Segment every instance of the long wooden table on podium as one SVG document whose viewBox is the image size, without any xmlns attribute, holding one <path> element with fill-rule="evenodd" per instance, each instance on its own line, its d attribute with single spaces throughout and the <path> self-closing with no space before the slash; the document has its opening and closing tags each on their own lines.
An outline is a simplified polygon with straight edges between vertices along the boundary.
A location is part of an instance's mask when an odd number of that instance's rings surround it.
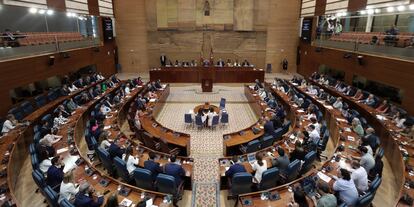
<svg viewBox="0 0 414 207">
<path fill-rule="evenodd" d="M 151 69 L 150 72 L 150 80 L 152 81 L 161 80 L 161 82 L 174 83 L 200 83 L 204 85 L 208 83 L 208 86 L 212 88 L 213 83 L 249 83 L 254 82 L 257 78 L 260 82 L 264 82 L 264 73 L 265 73 L 263 69 L 257 69 L 253 67 L 203 67 L 166 67 Z"/>
</svg>

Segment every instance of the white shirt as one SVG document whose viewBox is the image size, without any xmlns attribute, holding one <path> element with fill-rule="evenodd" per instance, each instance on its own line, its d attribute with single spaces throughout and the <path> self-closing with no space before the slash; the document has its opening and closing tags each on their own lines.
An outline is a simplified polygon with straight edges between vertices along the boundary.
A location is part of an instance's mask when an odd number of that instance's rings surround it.
<svg viewBox="0 0 414 207">
<path fill-rule="evenodd" d="M 397 118 L 395 119 L 396 125 L 398 128 L 403 128 L 404 126 L 404 122 L 407 120 L 403 118 L 404 119 L 399 119 Z"/>
<path fill-rule="evenodd" d="M 311 141 L 316 144 L 318 144 L 320 137 L 320 136 L 317 130 L 316 131 L 316 126 L 315 129 L 309 133 L 310 141 Z"/>
<path fill-rule="evenodd" d="M 368 188 L 368 181 L 367 174 L 366 170 L 362 167 L 359 167 L 359 168 L 352 171 L 351 178 L 354 182 L 356 187 L 358 190 L 358 191 L 363 192 L 367 190 Z"/>
<path fill-rule="evenodd" d="M 343 106 L 342 101 L 338 101 L 338 99 L 333 105 L 334 108 L 338 109 L 342 109 Z"/>
<path fill-rule="evenodd" d="M 255 178 L 254 182 L 260 183 L 261 181 L 263 172 L 267 170 L 267 164 L 266 160 L 263 160 L 263 164 L 261 167 L 257 162 L 257 161 L 254 162 L 252 166 L 252 168 L 255 172 L 256 170 L 254 177 Z"/>
<path fill-rule="evenodd" d="M 135 167 L 137 166 L 134 166 L 139 164 L 139 159 L 134 157 L 135 156 L 130 155 L 128 158 L 127 162 L 126 163 L 127 169 L 130 174 L 137 168 Z M 123 161 L 125 158 L 126 154 L 123 154 L 122 157 Z"/>
<path fill-rule="evenodd" d="M 207 114 L 208 118 L 208 126 L 212 126 L 212 123 L 213 117 L 217 115 L 216 112 L 210 113 L 210 112 Z"/>
<path fill-rule="evenodd" d="M 47 173 L 47 172 L 49 168 L 52 164 L 50 159 L 45 159 L 39 164 L 39 168 L 43 173 Z"/>
<path fill-rule="evenodd" d="M 2 133 L 7 133 L 11 130 L 15 128 L 15 127 L 11 121 L 10 120 L 6 120 L 3 124 L 2 131 Z"/>
<path fill-rule="evenodd" d="M 63 117 L 64 116 L 58 116 L 60 117 L 55 117 L 54 120 L 54 127 L 58 127 L 62 125 L 67 124 L 65 123 L 69 120 L 68 119 Z"/>
<path fill-rule="evenodd" d="M 79 89 L 74 85 L 72 85 L 68 87 L 68 88 L 70 92 L 73 92 Z"/>
<path fill-rule="evenodd" d="M 104 149 L 108 149 L 111 144 L 108 140 L 103 140 L 100 145 L 100 147 Z"/>
<path fill-rule="evenodd" d="M 52 134 L 48 134 L 46 135 L 40 140 L 39 141 L 40 143 L 45 145 L 48 146 L 52 146 L 55 141 L 56 140 L 62 137 L 60 136 L 59 136 Z"/>
<path fill-rule="evenodd" d="M 126 94 L 130 94 L 130 88 L 129 87 L 125 87 L 125 92 Z"/>
<path fill-rule="evenodd" d="M 62 200 L 66 198 L 69 202 L 70 201 L 72 197 L 73 199 L 78 192 L 79 190 L 79 186 L 78 188 L 75 188 L 75 185 L 72 183 L 66 183 L 62 182 L 60 186 L 60 194 L 58 202 L 60 203 Z"/>
<path fill-rule="evenodd" d="M 112 110 L 108 107 L 104 105 L 102 105 L 101 110 L 101 112 L 105 115 L 111 111 Z"/>
</svg>

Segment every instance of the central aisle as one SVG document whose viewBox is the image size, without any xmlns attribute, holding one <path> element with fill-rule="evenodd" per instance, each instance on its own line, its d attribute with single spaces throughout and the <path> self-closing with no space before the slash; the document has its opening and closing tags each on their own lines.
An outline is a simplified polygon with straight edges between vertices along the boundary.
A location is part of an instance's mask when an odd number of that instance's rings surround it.
<svg viewBox="0 0 414 207">
<path fill-rule="evenodd" d="M 251 109 L 244 95 L 244 89 L 242 84 L 236 85 L 231 85 L 214 85 L 214 93 L 202 93 L 198 92 L 199 86 L 187 85 L 183 87 L 179 85 L 172 85 L 170 94 L 164 107 L 157 118 L 157 121 L 168 128 L 178 131 L 190 134 L 191 140 L 191 157 L 194 158 L 193 187 L 191 206 L 220 206 L 219 171 L 219 167 L 218 158 L 223 157 L 223 134 L 234 132 L 249 127 L 259 119 Z M 215 130 L 207 129 L 198 130 L 198 128 L 186 127 L 184 123 L 184 114 L 196 106 L 206 102 L 218 106 L 221 98 L 226 98 L 226 109 L 229 114 L 229 125 L 222 127 L 218 126 Z M 180 206 L 187 206 L 190 201 L 186 201 L 184 197 L 182 202 L 178 202 Z"/>
</svg>

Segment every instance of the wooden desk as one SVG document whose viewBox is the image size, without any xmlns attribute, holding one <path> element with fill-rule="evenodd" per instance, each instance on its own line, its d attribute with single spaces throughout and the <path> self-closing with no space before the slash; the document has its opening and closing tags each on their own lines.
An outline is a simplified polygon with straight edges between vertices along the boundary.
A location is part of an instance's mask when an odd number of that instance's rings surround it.
<svg viewBox="0 0 414 207">
<path fill-rule="evenodd" d="M 29 121 L 30 124 L 28 126 L 24 126 L 18 127 L 12 130 L 1 138 L 1 144 L 0 149 L 5 149 L 4 152 L 9 151 L 7 166 L 7 177 L 0 179 L 0 182 L 4 183 L 6 179 L 10 191 L 6 193 L 7 199 L 11 199 L 18 206 L 20 206 L 19 199 L 27 195 L 16 195 L 15 189 L 17 181 L 21 177 L 19 177 L 21 169 L 25 166 L 25 162 L 29 153 L 29 146 L 33 141 L 33 129 L 34 125 L 38 123 L 44 115 L 50 113 L 59 105 L 65 100 L 74 97 L 84 91 L 99 84 L 106 80 L 103 80 L 85 87 L 74 92 L 66 96 L 59 97 L 59 98 L 46 104 L 46 105 L 36 110 L 24 118 L 25 121 Z M 0 155 L 0 156 L 4 156 L 5 154 Z"/>
<path fill-rule="evenodd" d="M 264 81 L 264 75 L 265 71 L 262 69 L 257 69 L 250 67 L 162 67 L 164 68 L 150 69 L 150 80 L 155 81 L 159 79 L 163 82 L 174 83 L 201 83 L 203 79 L 211 79 L 215 83 L 248 83 L 253 82 L 257 79 L 262 82 Z"/>
<path fill-rule="evenodd" d="M 358 144 L 358 135 L 351 130 L 350 132 L 346 129 L 352 127 L 346 122 L 338 121 L 343 119 L 342 113 L 338 110 L 326 105 L 314 96 L 307 94 L 305 89 L 302 87 L 298 87 L 291 84 L 289 85 L 295 88 L 307 97 L 311 99 L 313 103 L 319 106 L 320 110 L 324 113 L 325 119 L 333 121 L 327 122 L 327 126 L 330 131 L 330 138 L 333 142 L 335 146 L 335 150 L 340 145 L 345 145 L 345 150 L 341 154 L 345 157 L 350 155 L 359 156 L 358 152 L 354 149 Z M 303 176 L 289 183 L 264 191 L 255 192 L 242 195 L 239 198 L 239 204 L 243 204 L 241 200 L 247 199 L 251 199 L 254 206 L 286 206 L 292 197 L 292 193 L 288 190 L 289 186 L 297 184 L 306 176 Z M 330 158 L 323 165 L 323 167 L 319 169 L 312 169 L 305 175 L 308 176 L 315 176 L 319 171 L 323 171 L 327 166 L 331 166 L 333 169 L 337 169 L 339 163 L 335 162 L 330 162 Z M 266 192 L 273 193 L 277 191 L 279 193 L 282 199 L 277 201 L 261 200 L 261 193 Z M 290 101 L 287 96 L 282 96 L 282 102 L 290 103 L 292 110 L 298 112 L 298 108 L 293 104 Z M 298 126 L 307 126 L 306 119 L 305 122 L 295 125 Z M 334 151 L 327 153 L 327 157 L 332 157 Z M 349 136 L 355 137 L 353 140 L 347 138 Z M 335 174 L 337 172 L 332 170 L 331 174 Z M 273 88 L 273 89 L 278 95 L 277 89 Z M 302 113 L 296 113 L 297 116 Z M 332 180 L 329 184 L 333 184 Z M 342 133 L 339 133 L 340 129 Z"/>
<path fill-rule="evenodd" d="M 390 164 L 394 174 L 397 179 L 395 180 L 396 186 L 399 186 L 398 192 L 400 192 L 400 196 L 397 198 L 393 198 L 395 202 L 395 206 L 405 206 L 399 202 L 399 198 L 405 193 L 407 193 L 414 198 L 414 189 L 408 189 L 404 187 L 405 180 L 411 180 L 408 174 L 405 169 L 405 165 L 404 160 L 401 154 L 400 147 L 401 145 L 403 149 L 404 147 L 411 156 L 414 152 L 413 145 L 408 146 L 406 140 L 410 140 L 399 135 L 399 133 L 394 133 L 397 128 L 394 123 L 391 122 L 391 120 L 382 121 L 377 118 L 376 115 L 382 115 L 372 108 L 362 103 L 358 103 L 350 97 L 347 96 L 337 91 L 333 87 L 329 86 L 322 85 L 317 82 L 313 80 L 309 79 L 311 83 L 322 88 L 327 92 L 337 97 L 342 97 L 343 101 L 347 103 L 349 107 L 354 109 L 358 111 L 367 121 L 375 130 L 375 132 L 381 140 L 381 146 L 384 150 L 384 155 L 389 161 L 391 160 Z M 411 160 L 409 164 L 414 167 L 414 162 Z"/>
<path fill-rule="evenodd" d="M 121 84 L 118 84 L 117 87 L 109 89 L 104 95 L 101 95 L 99 99 L 94 99 L 75 111 L 77 112 L 69 118 L 69 122 L 59 129 L 58 134 L 63 136 L 63 139 L 53 146 L 57 149 L 67 148 L 69 150 L 59 155 L 64 157 L 69 156 L 70 150 L 71 148 L 75 148 L 79 153 L 80 157 L 86 161 L 84 163 L 74 168 L 74 176 L 76 181 L 85 180 L 89 182 L 97 191 L 102 193 L 106 190 L 111 191 L 104 197 L 108 197 L 114 193 L 118 193 L 118 186 L 125 186 L 131 189 L 130 193 L 126 198 L 133 201 L 135 204 L 142 200 L 141 194 L 143 192 L 154 199 L 154 204 L 162 206 L 170 206 L 163 203 L 164 194 L 156 192 L 144 190 L 128 184 L 120 182 L 120 181 L 109 176 L 104 171 L 97 167 L 98 161 L 91 162 L 86 155 L 87 150 L 87 146 L 84 138 L 84 134 L 86 123 L 90 116 L 90 112 L 94 107 L 104 96 L 114 92 L 119 89 Z M 73 141 L 75 142 L 68 146 L 67 133 L 68 135 L 69 130 L 74 130 Z M 110 182 L 108 186 L 104 187 L 99 184 L 100 179 L 105 179 Z M 88 176 L 85 171 L 86 167 L 91 169 L 95 172 L 92 176 Z M 118 200 L 122 201 L 125 197 L 118 195 Z M 72 154 L 75 156 L 78 154 Z"/>
<path fill-rule="evenodd" d="M 162 138 L 173 148 L 178 147 L 180 150 L 180 155 L 184 156 L 188 156 L 190 153 L 190 135 L 172 130 L 165 127 L 156 121 L 154 117 L 158 116 L 159 113 L 162 109 L 169 94 L 170 90 L 169 84 L 164 89 L 156 92 L 158 98 L 156 101 L 148 103 L 146 108 L 145 115 L 140 116 L 140 120 L 142 129 L 147 132 L 153 136 L 157 139 Z M 130 112 L 131 118 L 135 116 L 136 108 L 134 103 Z M 142 133 L 141 131 L 137 133 Z"/>
</svg>

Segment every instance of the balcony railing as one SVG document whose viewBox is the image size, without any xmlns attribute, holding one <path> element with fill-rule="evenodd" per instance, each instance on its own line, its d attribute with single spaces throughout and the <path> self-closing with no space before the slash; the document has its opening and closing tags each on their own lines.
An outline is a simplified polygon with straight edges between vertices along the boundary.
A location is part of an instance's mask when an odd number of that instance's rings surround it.
<svg viewBox="0 0 414 207">
<path fill-rule="evenodd" d="M 77 32 L 50 32 L 46 33 L 40 32 L 34 33 L 2 34 L 0 42 L 0 61 L 8 60 L 18 58 L 29 56 L 45 54 L 52 53 L 56 53 L 63 52 L 68 50 L 92 47 L 100 46 L 100 39 L 96 37 L 86 37 Z"/>
<path fill-rule="evenodd" d="M 401 33 L 397 35 L 393 35 L 377 32 L 366 33 L 364 32 L 344 32 L 339 34 L 333 34 L 325 33 L 318 35 L 316 39 L 313 44 L 317 47 L 323 47 L 341 49 L 359 53 L 364 53 L 382 56 L 402 59 L 412 61 L 414 61 L 414 33 Z"/>
</svg>

